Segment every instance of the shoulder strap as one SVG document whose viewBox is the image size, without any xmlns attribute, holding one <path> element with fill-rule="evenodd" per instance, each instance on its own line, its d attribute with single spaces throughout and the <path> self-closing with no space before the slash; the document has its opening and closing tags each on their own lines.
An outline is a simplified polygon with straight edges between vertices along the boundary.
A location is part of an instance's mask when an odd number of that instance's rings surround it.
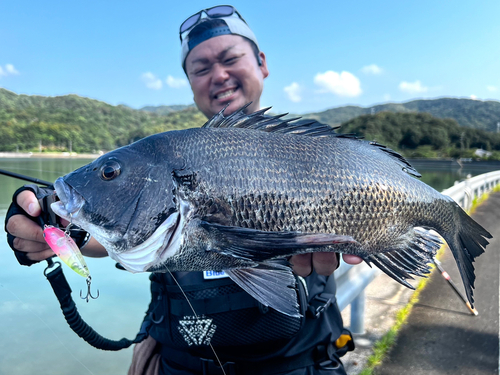
<svg viewBox="0 0 500 375">
<path fill-rule="evenodd" d="M 327 308 L 336 303 L 336 285 L 335 278 L 332 273 L 327 279 L 324 290 L 319 294 L 313 297 L 310 301 L 306 312 L 307 316 L 316 319 L 320 317 L 320 316 Z"/>
</svg>

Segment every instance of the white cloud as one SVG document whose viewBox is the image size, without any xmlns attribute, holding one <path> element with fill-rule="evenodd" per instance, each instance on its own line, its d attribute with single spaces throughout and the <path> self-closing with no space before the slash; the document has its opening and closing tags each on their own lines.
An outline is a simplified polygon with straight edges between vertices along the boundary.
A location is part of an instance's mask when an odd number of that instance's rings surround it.
<svg viewBox="0 0 500 375">
<path fill-rule="evenodd" d="M 327 71 L 323 73 L 318 73 L 314 78 L 314 83 L 322 88 L 321 92 L 328 92 L 333 93 L 340 96 L 352 97 L 359 96 L 362 92 L 359 79 L 351 73 L 346 71 L 339 73 L 332 71 Z"/>
<path fill-rule="evenodd" d="M 386 101 L 390 101 L 391 99 L 391 95 L 389 94 L 384 94 L 383 98 L 385 102 Z"/>
<path fill-rule="evenodd" d="M 168 76 L 165 82 L 166 82 L 169 87 L 174 88 L 182 88 L 187 86 L 188 85 L 188 81 L 186 79 L 182 78 L 175 78 L 170 75 L 168 75 Z"/>
<path fill-rule="evenodd" d="M 19 75 L 20 73 L 15 68 L 12 64 L 6 64 L 4 68 L 3 69 L 1 65 L 0 68 L 0 77 L 4 76 L 13 75 Z"/>
<path fill-rule="evenodd" d="M 159 90 L 161 89 L 163 85 L 161 79 L 157 78 L 154 74 L 150 72 L 146 72 L 141 75 L 141 79 L 148 89 Z"/>
<path fill-rule="evenodd" d="M 477 96 L 473 94 L 471 96 L 470 94 L 470 99 L 475 100 L 477 100 Z"/>
<path fill-rule="evenodd" d="M 287 95 L 289 99 L 291 101 L 296 103 L 301 101 L 302 99 L 300 94 L 301 90 L 301 88 L 298 83 L 294 82 L 288 86 L 284 87 L 284 91 Z"/>
<path fill-rule="evenodd" d="M 418 80 L 414 82 L 413 83 L 404 81 L 400 83 L 399 88 L 401 91 L 406 92 L 412 94 L 428 92 L 428 87 L 423 86 L 419 80 Z"/>
<path fill-rule="evenodd" d="M 491 92 L 495 92 L 499 89 L 497 87 L 489 85 L 488 87 L 487 85 L 487 90 Z"/>
<path fill-rule="evenodd" d="M 373 64 L 365 66 L 361 69 L 363 73 L 367 74 L 378 75 L 382 73 L 382 69 L 378 66 L 376 64 Z"/>
<path fill-rule="evenodd" d="M 5 66 L 5 70 L 6 70 L 8 74 L 16 75 L 20 74 L 19 73 L 12 64 L 6 64 Z"/>
</svg>

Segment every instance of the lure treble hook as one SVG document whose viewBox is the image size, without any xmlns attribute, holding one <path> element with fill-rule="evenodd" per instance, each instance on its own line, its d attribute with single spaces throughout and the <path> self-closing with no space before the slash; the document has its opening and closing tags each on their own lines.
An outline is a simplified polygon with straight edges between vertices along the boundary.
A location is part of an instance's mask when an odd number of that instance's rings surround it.
<svg viewBox="0 0 500 375">
<path fill-rule="evenodd" d="M 99 296 L 99 290 L 97 290 L 97 296 L 94 297 L 91 292 L 91 278 L 89 275 L 86 280 L 87 284 L 87 292 L 86 296 L 82 296 L 82 292 L 80 289 L 80 298 L 84 299 L 88 303 L 90 298 L 95 299 L 97 299 Z"/>
</svg>

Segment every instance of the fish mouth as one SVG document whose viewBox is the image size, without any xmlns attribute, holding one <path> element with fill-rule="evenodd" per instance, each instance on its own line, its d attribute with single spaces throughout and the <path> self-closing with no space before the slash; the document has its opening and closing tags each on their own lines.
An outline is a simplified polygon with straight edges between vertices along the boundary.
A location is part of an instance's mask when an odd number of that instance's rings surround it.
<svg viewBox="0 0 500 375">
<path fill-rule="evenodd" d="M 54 212 L 59 216 L 65 219 L 70 220 L 74 218 L 78 215 L 78 213 L 83 206 L 85 202 L 84 198 L 74 189 L 70 185 L 66 184 L 61 176 L 55 181 L 54 185 L 59 201 L 52 204 L 51 207 Z"/>
</svg>

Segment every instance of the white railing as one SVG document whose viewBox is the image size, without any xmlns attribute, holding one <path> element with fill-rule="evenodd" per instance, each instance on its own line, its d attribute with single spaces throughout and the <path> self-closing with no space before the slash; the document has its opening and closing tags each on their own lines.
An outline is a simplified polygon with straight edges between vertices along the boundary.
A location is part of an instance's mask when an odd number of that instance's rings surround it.
<svg viewBox="0 0 500 375">
<path fill-rule="evenodd" d="M 365 288 L 370 284 L 381 271 L 375 267 L 371 268 L 365 263 L 355 266 L 349 265 L 341 261 L 341 265 L 334 273 L 337 284 L 337 303 L 341 311 L 349 305 L 351 305 L 351 320 L 350 329 L 352 333 L 360 334 L 364 333 Z M 453 199 L 466 211 L 471 208 L 474 197 L 479 197 L 488 192 L 500 183 L 500 170 L 479 175 L 461 182 L 456 182 L 454 186 L 444 190 L 442 194 L 449 196 Z"/>
<path fill-rule="evenodd" d="M 463 209 L 467 211 L 471 208 L 474 197 L 481 197 L 484 193 L 488 192 L 500 183 L 500 171 L 495 171 L 476 176 L 465 180 L 461 182 L 456 182 L 454 186 L 444 190 L 442 194 L 449 196 L 457 202 Z"/>
</svg>

